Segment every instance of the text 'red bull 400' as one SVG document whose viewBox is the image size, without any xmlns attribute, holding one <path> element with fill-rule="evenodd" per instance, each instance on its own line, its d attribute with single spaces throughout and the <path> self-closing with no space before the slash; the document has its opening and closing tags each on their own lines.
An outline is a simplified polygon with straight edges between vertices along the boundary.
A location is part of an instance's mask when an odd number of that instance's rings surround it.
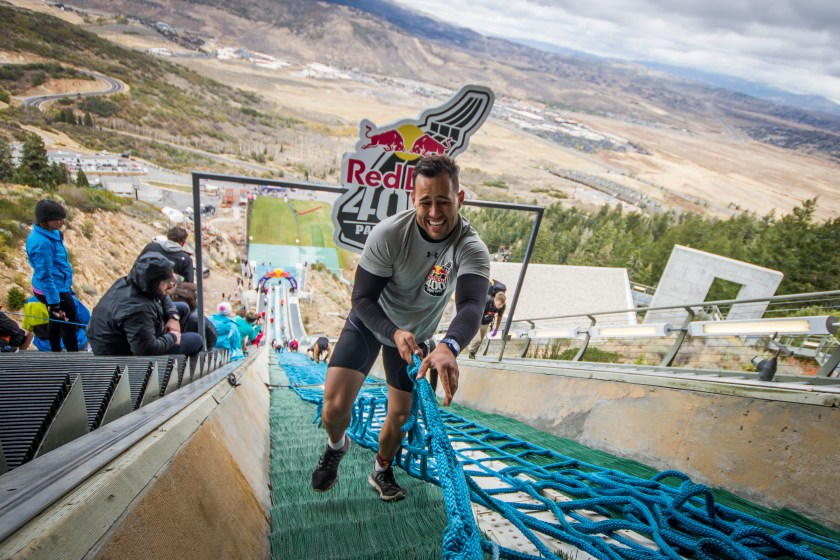
<svg viewBox="0 0 840 560">
<path fill-rule="evenodd" d="M 464 87 L 443 105 L 426 110 L 416 119 L 406 119 L 378 128 L 369 119 L 360 122 L 360 137 L 353 152 L 346 152 L 342 158 L 341 184 L 348 189 L 335 203 L 332 217 L 335 227 L 335 241 L 338 246 L 361 253 L 370 230 L 380 221 L 411 206 L 413 162 L 424 156 L 432 154 L 444 154 L 454 158 L 467 149 L 469 139 L 480 127 L 489 115 L 494 101 L 493 91 L 483 86 L 469 85 Z"/>
</svg>

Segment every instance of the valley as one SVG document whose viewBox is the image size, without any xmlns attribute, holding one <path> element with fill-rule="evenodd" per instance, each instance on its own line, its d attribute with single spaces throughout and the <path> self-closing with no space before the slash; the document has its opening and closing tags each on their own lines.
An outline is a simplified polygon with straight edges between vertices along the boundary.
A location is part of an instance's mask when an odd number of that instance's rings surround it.
<svg viewBox="0 0 840 560">
<path fill-rule="evenodd" d="M 619 203 L 615 197 L 561 177 L 571 172 L 584 175 L 588 181 L 619 184 L 653 202 L 646 206 L 724 217 L 742 212 L 785 214 L 805 200 L 818 197 L 817 219 L 829 218 L 840 212 L 840 190 L 834 187 L 840 164 L 819 152 L 804 153 L 752 140 L 731 114 L 716 108 L 713 99 L 651 97 L 649 80 L 636 87 L 648 97 L 612 91 L 586 92 L 579 84 L 559 83 L 551 98 L 569 100 L 566 109 L 539 93 L 532 99 L 511 97 L 510 91 L 522 93 L 521 88 L 492 84 L 499 70 L 497 61 L 480 61 L 487 66 L 487 80 L 498 98 L 493 116 L 474 137 L 468 151 L 461 157 L 465 186 L 477 197 L 497 200 L 597 207 L 604 203 Z M 452 77 L 421 73 L 412 80 L 358 69 L 338 70 L 347 67 L 333 56 L 320 57 L 307 48 L 307 36 L 278 26 L 259 41 L 243 32 L 244 23 L 238 16 L 190 3 L 190 18 L 170 17 L 172 25 L 191 24 L 190 33 L 204 33 L 207 49 L 229 47 L 245 52 L 282 43 L 283 48 L 267 52 L 283 63 L 277 68 L 267 68 L 246 58 L 222 59 L 186 49 L 163 35 L 136 22 L 113 25 L 115 15 L 162 16 L 161 9 L 150 13 L 137 3 L 114 2 L 99 19 L 61 11 L 30 0 L 16 0 L 17 5 L 39 9 L 78 23 L 85 29 L 133 50 L 168 49 L 175 55 L 168 59 L 218 82 L 254 94 L 275 113 L 303 124 L 291 129 L 262 130 L 247 139 L 220 144 L 220 150 L 240 158 L 262 151 L 270 156 L 268 164 L 292 179 L 314 178 L 337 184 L 341 153 L 352 149 L 359 136 L 359 121 L 365 117 L 380 125 L 413 116 L 451 94 Z M 595 135 L 620 141 L 585 142 L 562 131 L 544 130 L 547 124 L 554 126 L 559 121 L 570 122 Z M 430 46 L 418 41 L 405 47 L 423 54 L 437 68 Z M 336 73 L 313 70 L 314 65 L 333 63 Z M 157 5 L 183 6 L 176 1 Z M 427 75 L 435 80 L 427 83 L 421 78 Z"/>
</svg>

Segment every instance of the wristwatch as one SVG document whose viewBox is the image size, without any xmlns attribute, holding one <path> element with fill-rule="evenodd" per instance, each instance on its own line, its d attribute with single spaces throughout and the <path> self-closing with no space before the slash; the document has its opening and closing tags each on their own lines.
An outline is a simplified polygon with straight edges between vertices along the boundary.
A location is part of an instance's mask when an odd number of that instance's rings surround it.
<svg viewBox="0 0 840 560">
<path fill-rule="evenodd" d="M 170 316 L 170 319 L 173 319 L 177 321 L 180 321 L 180 315 L 176 313 Z"/>
<path fill-rule="evenodd" d="M 458 342 L 454 338 L 446 337 L 441 340 L 441 343 L 447 345 L 456 358 L 460 354 L 461 348 Z"/>
</svg>

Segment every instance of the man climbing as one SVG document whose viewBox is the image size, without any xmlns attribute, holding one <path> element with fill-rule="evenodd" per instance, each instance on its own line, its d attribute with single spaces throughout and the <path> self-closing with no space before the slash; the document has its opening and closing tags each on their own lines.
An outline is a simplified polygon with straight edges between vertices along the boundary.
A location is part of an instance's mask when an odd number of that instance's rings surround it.
<svg viewBox="0 0 840 560">
<path fill-rule="evenodd" d="M 379 449 L 369 480 L 382 499 L 388 501 L 403 498 L 406 492 L 395 480 L 392 465 L 404 435 L 401 429 L 410 414 L 413 384 L 406 371 L 415 356 L 429 351 L 425 341 L 434 333 L 451 293 L 455 292 L 457 313 L 441 343 L 423 359 L 418 374 L 419 379 L 432 369 L 437 369 L 444 391 L 444 405 L 448 406 L 457 390 L 459 373 L 456 359 L 461 347 L 469 342 L 478 328 L 488 287 L 489 267 L 488 250 L 475 231 L 458 212 L 465 196 L 458 183 L 458 166 L 447 156 L 434 154 L 420 159 L 415 165 L 411 196 L 414 208 L 387 218 L 374 227 L 367 240 L 356 272 L 351 311 L 333 351 L 327 372 L 321 418 L 328 436 L 328 443 L 312 475 L 312 489 L 323 492 L 331 489 L 337 480 L 339 463 L 350 447 L 350 438 L 345 432 L 350 422 L 353 403 L 380 350 L 388 385 L 388 411 L 379 435 Z"/>
<path fill-rule="evenodd" d="M 321 336 L 313 341 L 308 353 L 311 353 L 310 358 L 314 360 L 317 365 L 322 360 L 326 362 L 329 358 L 330 354 L 330 346 L 329 341 L 325 336 Z"/>
<path fill-rule="evenodd" d="M 495 328 L 490 336 L 495 336 L 501 324 L 503 314 L 506 308 L 506 295 L 504 291 L 499 291 L 493 296 L 488 295 L 479 331 L 470 344 L 468 350 L 470 359 L 474 359 L 477 352 L 490 326 L 495 318 Z"/>
</svg>

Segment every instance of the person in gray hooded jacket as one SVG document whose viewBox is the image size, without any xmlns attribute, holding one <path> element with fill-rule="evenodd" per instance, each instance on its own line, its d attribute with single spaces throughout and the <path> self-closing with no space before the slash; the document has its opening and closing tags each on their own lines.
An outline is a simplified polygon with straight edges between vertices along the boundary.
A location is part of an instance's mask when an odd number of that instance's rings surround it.
<svg viewBox="0 0 840 560">
<path fill-rule="evenodd" d="M 174 272 L 182 277 L 182 281 L 191 283 L 195 281 L 194 265 L 191 254 L 185 250 L 185 245 L 188 235 L 187 230 L 181 227 L 177 226 L 169 230 L 166 237 L 162 236 L 155 237 L 152 241 L 145 246 L 140 255 L 150 252 L 155 252 L 160 253 L 173 262 L 173 268 Z"/>
<path fill-rule="evenodd" d="M 182 325 L 190 308 L 183 302 L 173 303 L 167 292 L 176 285 L 172 262 L 161 253 L 150 252 L 140 256 L 127 276 L 117 280 L 101 299 L 93 311 L 87 332 L 94 355 L 131 355 L 148 356 L 168 354 L 179 354 L 192 355 L 198 353 L 204 344 L 199 333 L 182 332 Z"/>
</svg>

